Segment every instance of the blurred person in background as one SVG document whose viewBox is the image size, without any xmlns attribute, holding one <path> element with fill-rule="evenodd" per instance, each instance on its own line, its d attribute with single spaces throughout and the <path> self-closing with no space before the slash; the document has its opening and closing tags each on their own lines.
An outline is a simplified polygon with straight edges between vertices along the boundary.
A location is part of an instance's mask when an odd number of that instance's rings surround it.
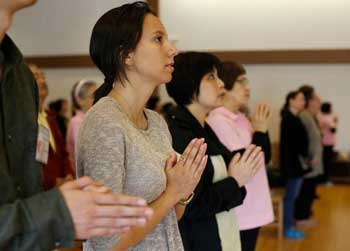
<svg viewBox="0 0 350 251">
<path fill-rule="evenodd" d="M 286 183 L 285 187 L 286 189 L 284 198 L 283 217 L 284 237 L 291 239 L 303 239 L 305 234 L 293 227 L 295 221 L 294 216 L 295 203 L 303 183 L 303 177 L 310 169 L 307 162 L 309 157 L 308 150 L 308 137 L 306 129 L 299 116 L 300 112 L 305 109 L 305 98 L 303 92 L 299 91 L 291 91 L 286 97 L 285 103 L 281 111 L 280 138 L 279 154 L 280 158 L 280 167 Z"/>
<path fill-rule="evenodd" d="M 264 162 L 258 172 L 246 185 L 247 195 L 242 205 L 235 208 L 235 212 L 240 231 L 240 235 L 243 251 L 255 251 L 257 241 L 260 228 L 272 222 L 274 217 L 270 192 L 265 165 L 270 161 L 271 155 L 271 148 L 268 133 L 268 127 L 271 115 L 269 107 L 265 104 L 259 104 L 251 121 L 243 111 L 248 111 L 247 107 L 250 99 L 250 93 L 249 82 L 246 70 L 241 64 L 234 62 L 223 62 L 218 72 L 219 77 L 224 82 L 224 86 L 226 93 L 223 99 L 223 106 L 211 111 L 206 121 L 210 126 L 224 145 L 231 151 L 246 148 L 249 144 L 253 144 L 261 146 L 264 153 Z"/>
<path fill-rule="evenodd" d="M 311 171 L 305 175 L 299 195 L 296 200 L 295 209 L 295 217 L 299 225 L 312 226 L 316 224 L 316 221 L 310 218 L 313 216 L 312 209 L 313 201 L 317 198 L 316 189 L 319 176 L 323 174 L 323 157 L 322 134 L 316 117 L 320 111 L 320 106 L 321 104 L 320 99 L 313 87 L 309 85 L 304 85 L 299 88 L 299 91 L 303 93 L 305 98 L 305 108 L 299 115 L 300 118 L 306 130 L 308 139 L 308 153 L 307 162 Z"/>
<path fill-rule="evenodd" d="M 53 187 L 61 185 L 64 181 L 72 180 L 74 176 L 74 172 L 69 162 L 65 144 L 65 140 L 57 124 L 56 118 L 56 114 L 51 111 L 47 111 L 45 108 L 45 102 L 49 92 L 47 82 L 44 74 L 36 65 L 32 64 L 29 67 L 35 77 L 39 93 L 39 114 L 38 116 L 39 132 L 48 133 L 49 141 L 48 155 L 43 158 L 37 159 L 43 164 L 44 188 L 47 190 L 52 189 Z"/>
<path fill-rule="evenodd" d="M 90 109 L 93 104 L 94 97 L 94 93 L 97 87 L 97 83 L 91 80 L 82 79 L 76 83 L 73 87 L 71 91 L 72 107 L 72 112 L 73 116 L 70 121 L 68 125 L 66 140 L 66 148 L 68 152 L 69 158 L 70 163 L 74 171 L 75 169 L 75 157 L 76 147 L 79 131 L 80 126 L 85 116 L 86 112 Z"/>
<path fill-rule="evenodd" d="M 320 177 L 320 181 L 328 185 L 332 185 L 330 177 L 330 172 L 334 158 L 334 147 L 336 144 L 336 139 L 337 141 L 336 135 L 337 131 L 338 119 L 335 113 L 334 113 L 332 104 L 329 102 L 324 102 L 321 106 L 321 111 L 318 115 L 318 119 L 322 133 L 323 155 L 324 175 Z"/>
</svg>

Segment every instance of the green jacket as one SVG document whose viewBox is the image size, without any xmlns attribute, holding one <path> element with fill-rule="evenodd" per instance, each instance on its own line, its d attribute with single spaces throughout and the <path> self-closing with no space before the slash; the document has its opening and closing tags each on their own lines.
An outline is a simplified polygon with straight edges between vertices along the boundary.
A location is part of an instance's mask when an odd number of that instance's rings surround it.
<svg viewBox="0 0 350 251">
<path fill-rule="evenodd" d="M 61 193 L 56 188 L 47 192 L 42 192 L 42 167 L 35 159 L 37 132 L 38 96 L 35 80 L 28 67 L 24 64 L 22 55 L 10 38 L 6 36 L 1 44 L 0 54 L 0 64 L 2 68 L 2 75 L 0 79 L 0 251 L 10 250 L 14 251 L 19 250 L 23 251 L 52 250 L 58 247 L 73 245 L 74 233 L 72 220 Z"/>
</svg>

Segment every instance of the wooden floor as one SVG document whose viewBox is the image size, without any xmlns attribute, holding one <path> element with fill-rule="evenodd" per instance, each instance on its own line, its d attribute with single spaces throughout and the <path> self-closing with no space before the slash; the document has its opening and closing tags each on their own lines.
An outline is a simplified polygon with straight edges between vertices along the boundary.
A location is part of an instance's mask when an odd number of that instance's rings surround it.
<svg viewBox="0 0 350 251">
<path fill-rule="evenodd" d="M 310 228 L 299 228 L 307 233 L 304 241 L 293 241 L 284 239 L 280 241 L 277 240 L 277 234 L 275 229 L 268 228 L 262 229 L 258 242 L 257 251 L 350 251 L 350 185 L 337 185 L 330 187 L 319 187 L 318 192 L 320 199 L 315 201 L 314 208 L 315 218 L 318 222 L 317 226 Z"/>
</svg>

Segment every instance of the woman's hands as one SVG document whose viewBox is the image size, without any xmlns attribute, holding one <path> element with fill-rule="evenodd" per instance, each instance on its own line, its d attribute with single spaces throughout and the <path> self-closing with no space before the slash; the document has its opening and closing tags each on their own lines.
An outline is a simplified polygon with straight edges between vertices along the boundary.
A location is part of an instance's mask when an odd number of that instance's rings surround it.
<svg viewBox="0 0 350 251">
<path fill-rule="evenodd" d="M 271 118 L 271 114 L 269 106 L 265 104 L 261 104 L 257 105 L 255 113 L 253 117 L 252 118 L 252 125 L 255 131 L 266 133 L 267 132 L 269 123 Z"/>
<path fill-rule="evenodd" d="M 206 165 L 208 156 L 205 154 L 207 146 L 203 139 L 193 139 L 186 148 L 178 161 L 175 153 L 168 159 L 166 164 L 167 186 L 166 191 L 174 196 L 178 201 L 182 199 L 187 199 L 195 189 L 200 179 Z"/>
<path fill-rule="evenodd" d="M 241 187 L 248 183 L 250 180 L 257 172 L 262 165 L 263 161 L 263 153 L 260 147 L 253 145 L 249 145 L 241 157 L 239 153 L 234 155 L 229 165 L 228 170 L 228 175 L 234 178 L 237 182 L 240 187 Z"/>
</svg>

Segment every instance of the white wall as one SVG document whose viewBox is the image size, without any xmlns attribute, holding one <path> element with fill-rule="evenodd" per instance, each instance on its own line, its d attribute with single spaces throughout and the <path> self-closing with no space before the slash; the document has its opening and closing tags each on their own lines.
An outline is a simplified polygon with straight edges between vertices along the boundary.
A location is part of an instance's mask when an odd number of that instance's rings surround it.
<svg viewBox="0 0 350 251">
<path fill-rule="evenodd" d="M 302 1 L 280 0 L 253 0 L 249 1 L 243 0 L 161 0 L 161 18 L 167 29 L 170 37 L 178 39 L 177 46 L 183 50 L 234 50 L 245 49 L 350 48 L 350 34 L 347 26 L 350 22 L 350 15 L 346 15 L 350 7 L 350 1 L 344 0 L 308 0 Z M 22 50 L 28 55 L 63 54 L 79 54 L 88 52 L 89 37 L 93 25 L 101 14 L 107 10 L 128 1 L 113 0 L 40 0 L 37 5 L 20 13 L 16 18 L 10 33 Z M 333 102 L 340 119 L 338 149 L 350 151 L 350 113 L 348 95 L 350 91 L 350 64 L 341 64 L 337 65 L 246 65 L 251 82 L 252 98 L 252 106 L 259 101 L 265 101 L 271 104 L 274 112 L 273 122 L 270 129 L 273 141 L 278 139 L 279 116 L 279 110 L 283 103 L 287 92 L 298 87 L 302 83 L 309 83 L 314 85 L 323 99 Z M 96 69 L 44 69 L 47 77 L 50 89 L 49 100 L 60 97 L 68 98 L 71 87 L 76 81 L 82 78 L 90 78 L 102 83 L 102 77 Z M 235 32 L 227 33 L 228 28 Z"/>
<path fill-rule="evenodd" d="M 161 19 L 168 29 L 170 36 L 178 39 L 178 48 L 185 50 L 247 50 L 252 49 L 329 48 L 349 48 L 350 42 L 350 35 L 348 31 L 350 3 L 348 0 L 307 0 L 301 1 L 287 0 L 182 0 L 160 0 L 160 7 Z"/>
<path fill-rule="evenodd" d="M 70 92 L 74 84 L 78 81 L 82 79 L 86 79 L 93 80 L 100 84 L 103 82 L 103 76 L 97 69 L 93 68 L 79 68 L 77 69 L 43 69 L 44 72 L 47 79 L 48 84 L 49 88 L 49 95 L 47 99 L 47 102 L 60 98 L 65 98 L 70 101 Z"/>
<path fill-rule="evenodd" d="M 33 7 L 23 10 L 16 14 L 13 25 L 10 31 L 10 35 L 15 38 L 18 45 L 25 55 L 51 55 L 74 54 L 88 54 L 89 45 L 91 32 L 94 25 L 100 16 L 108 10 L 129 2 L 135 2 L 131 0 L 39 0 Z"/>
</svg>

